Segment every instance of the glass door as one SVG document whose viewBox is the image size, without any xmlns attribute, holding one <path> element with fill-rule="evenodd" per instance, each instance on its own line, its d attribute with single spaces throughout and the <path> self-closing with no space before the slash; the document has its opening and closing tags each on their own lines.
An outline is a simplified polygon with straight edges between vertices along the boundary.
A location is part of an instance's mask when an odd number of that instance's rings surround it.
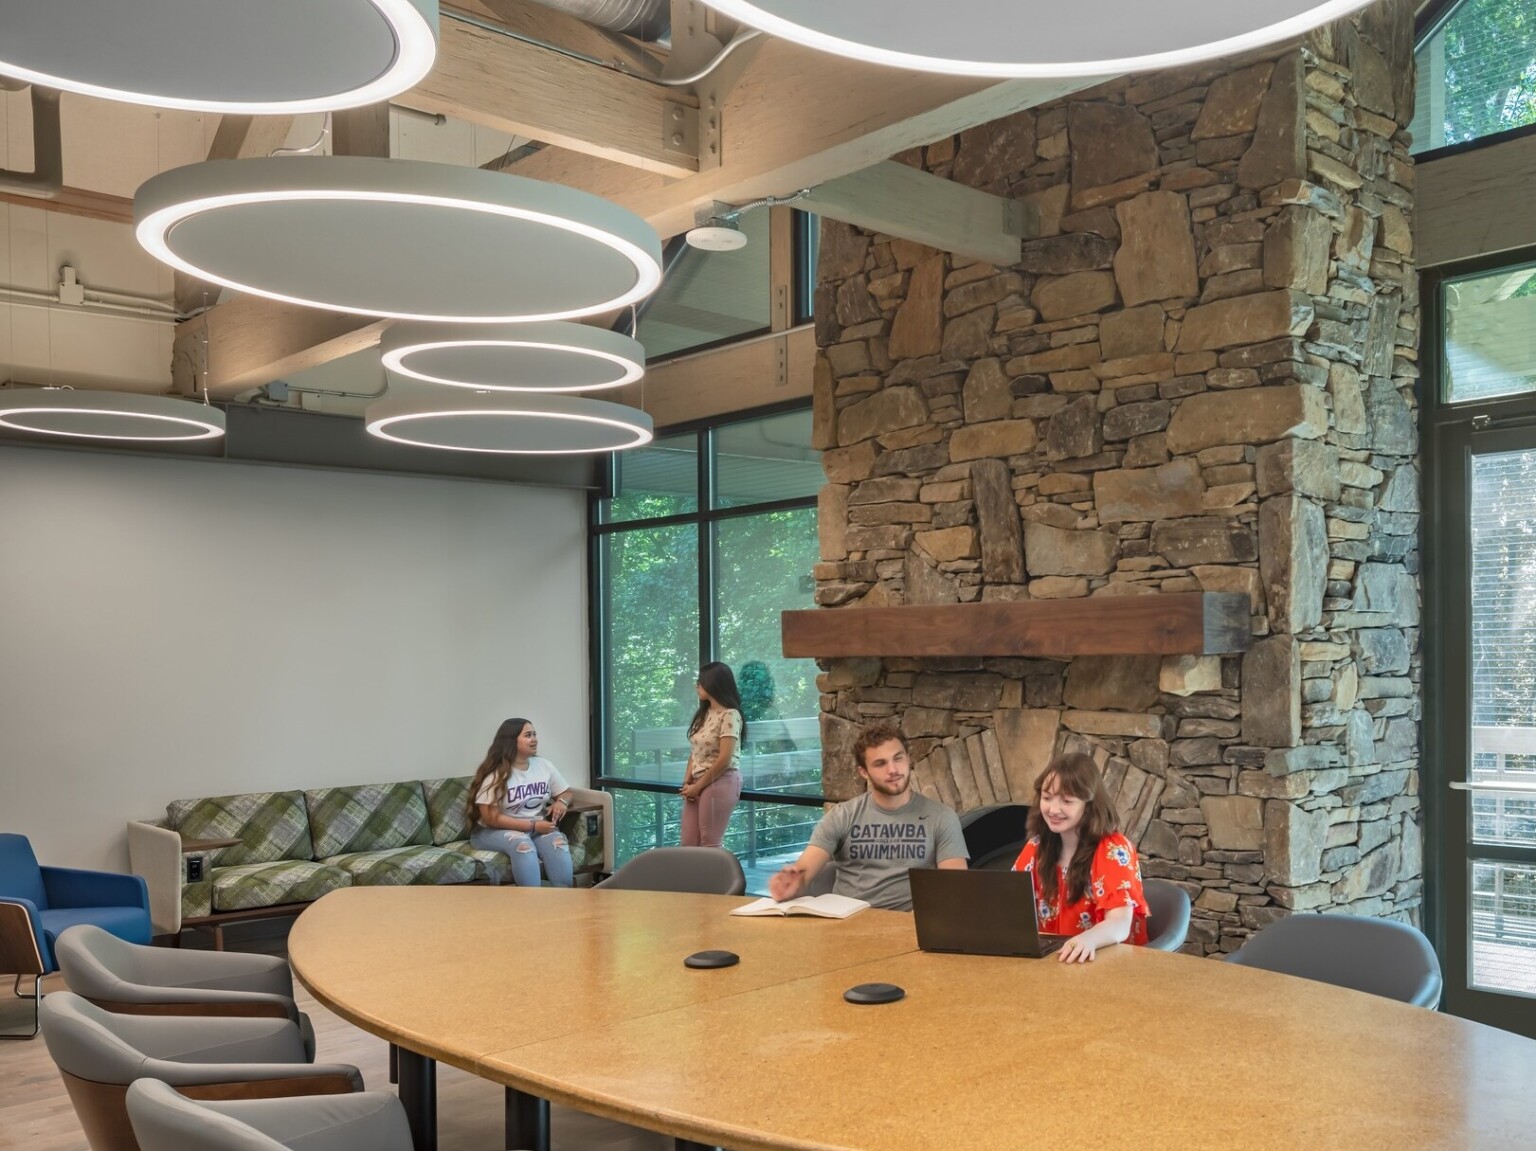
<svg viewBox="0 0 1536 1151">
<path fill-rule="evenodd" d="M 1424 636 L 1429 677 L 1425 784 L 1440 810 L 1436 873 L 1438 943 L 1446 981 L 1445 1010 L 1536 1037 L 1536 269 L 1525 263 L 1444 279 L 1435 293 L 1440 387 L 1427 415 L 1429 538 L 1424 549 L 1431 605 Z"/>
</svg>

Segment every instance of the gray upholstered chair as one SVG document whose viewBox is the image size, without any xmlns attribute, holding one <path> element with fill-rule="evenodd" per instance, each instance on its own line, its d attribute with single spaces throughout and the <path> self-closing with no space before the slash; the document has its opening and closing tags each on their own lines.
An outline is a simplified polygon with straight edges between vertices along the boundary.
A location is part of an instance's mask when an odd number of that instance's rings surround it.
<svg viewBox="0 0 1536 1151">
<path fill-rule="evenodd" d="M 132 1014 L 209 1015 L 287 1018 L 299 1026 L 308 1058 L 313 1060 L 315 1047 L 313 1025 L 296 1007 L 288 962 L 278 957 L 231 952 L 194 951 L 131 944 L 94 925 L 76 925 L 60 933 L 54 950 L 68 989 L 108 1011 Z"/>
<path fill-rule="evenodd" d="M 363 1089 L 359 1070 L 346 1064 L 309 1064 L 298 1027 L 290 1019 L 116 1014 L 99 1009 L 71 991 L 48 994 L 41 1008 L 43 1038 L 63 1080 L 93 1151 L 137 1151 L 124 1099 L 130 1082 L 146 1077 L 162 1080 L 189 1095 L 227 1099 L 346 1093 Z"/>
<path fill-rule="evenodd" d="M 1439 1005 L 1443 983 L 1437 956 L 1425 936 L 1413 927 L 1397 921 L 1333 914 L 1296 914 L 1276 921 L 1254 934 L 1240 950 L 1226 956 L 1226 961 L 1351 988 L 1432 1009 Z"/>
<path fill-rule="evenodd" d="M 1149 907 L 1147 930 L 1149 938 L 1147 946 L 1152 949 L 1170 952 L 1178 951 L 1186 942 L 1191 914 L 1191 904 L 1188 894 L 1181 888 L 1170 882 L 1152 879 L 1144 881 L 1143 888 Z"/>
<path fill-rule="evenodd" d="M 131 1084 L 126 1095 L 127 1111 L 141 1151 L 285 1151 L 412 1151 L 412 1140 L 403 1107 L 393 1093 L 377 1092 L 278 1099 L 223 1101 L 194 1101 L 161 1081 L 144 1077 Z"/>
<path fill-rule="evenodd" d="M 698 847 L 661 847 L 646 851 L 633 858 L 594 888 L 662 891 L 730 895 L 741 895 L 745 890 L 745 877 L 739 862 L 732 853 L 722 848 Z"/>
</svg>

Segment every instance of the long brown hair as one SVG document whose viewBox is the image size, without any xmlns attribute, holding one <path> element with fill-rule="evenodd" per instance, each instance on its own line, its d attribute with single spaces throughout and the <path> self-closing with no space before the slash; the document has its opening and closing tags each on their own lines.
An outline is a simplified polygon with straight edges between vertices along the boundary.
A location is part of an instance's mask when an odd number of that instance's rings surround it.
<svg viewBox="0 0 1536 1151">
<path fill-rule="evenodd" d="M 697 682 L 722 708 L 735 710 L 742 715 L 741 729 L 738 739 L 738 748 L 746 743 L 747 723 L 742 710 L 741 698 L 735 678 L 729 666 L 721 662 L 708 662 L 701 667 Z M 690 737 L 701 728 L 710 709 L 710 699 L 700 700 L 697 710 L 686 730 Z"/>
<path fill-rule="evenodd" d="M 475 772 L 467 797 L 465 815 L 468 826 L 472 829 L 481 823 L 476 799 L 487 779 L 494 776 L 497 792 L 504 788 L 509 774 L 517 756 L 518 738 L 531 721 L 523 718 L 508 718 L 499 726 L 484 759 Z"/>
<path fill-rule="evenodd" d="M 1050 830 L 1041 813 L 1041 797 L 1048 785 L 1054 783 L 1054 789 L 1086 802 L 1085 814 L 1078 828 L 1079 841 L 1067 869 L 1067 903 L 1077 902 L 1087 894 L 1093 858 L 1101 839 L 1118 830 L 1118 814 L 1094 759 L 1082 753 L 1067 753 L 1055 759 L 1037 779 L 1027 823 L 1028 834 L 1039 837 L 1036 871 L 1045 901 L 1054 902 L 1058 892 L 1058 871 L 1063 844 L 1061 836 Z"/>
</svg>

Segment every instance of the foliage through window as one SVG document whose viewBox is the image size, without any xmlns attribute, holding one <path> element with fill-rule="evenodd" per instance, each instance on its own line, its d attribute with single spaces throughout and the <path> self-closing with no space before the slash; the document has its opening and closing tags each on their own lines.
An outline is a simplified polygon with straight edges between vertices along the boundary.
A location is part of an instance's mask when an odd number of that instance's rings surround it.
<svg viewBox="0 0 1536 1151">
<path fill-rule="evenodd" d="M 1444 401 L 1453 404 L 1536 391 L 1536 265 L 1524 265 L 1448 280 L 1443 285 L 1444 370 Z"/>
<path fill-rule="evenodd" d="M 598 650 L 595 697 L 600 701 L 597 756 L 602 786 L 614 791 L 618 863 L 650 847 L 678 843 L 682 804 L 676 792 L 688 756 L 686 727 L 698 703 L 694 688 L 699 665 L 713 658 L 729 663 L 736 675 L 748 728 L 742 759 L 743 795 L 724 842 L 740 856 L 754 887 L 803 847 L 820 813 L 821 760 L 815 664 L 781 656 L 779 612 L 813 605 L 812 569 L 819 557 L 815 501 L 823 477 L 818 453 L 810 447 L 810 412 L 803 408 L 660 438 L 647 449 L 616 457 L 613 495 L 596 503 L 593 532 Z"/>
<path fill-rule="evenodd" d="M 1414 152 L 1420 153 L 1481 138 L 1536 123 L 1536 4 L 1529 0 L 1462 0 L 1420 43 L 1416 51 L 1417 85 L 1415 115 L 1411 128 Z"/>
</svg>

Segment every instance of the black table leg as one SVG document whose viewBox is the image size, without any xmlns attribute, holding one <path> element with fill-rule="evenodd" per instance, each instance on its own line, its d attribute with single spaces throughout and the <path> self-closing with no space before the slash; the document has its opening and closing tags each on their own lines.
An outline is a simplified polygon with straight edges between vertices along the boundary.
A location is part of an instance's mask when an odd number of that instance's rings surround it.
<svg viewBox="0 0 1536 1151">
<path fill-rule="evenodd" d="M 518 1151 L 550 1151 L 550 1104 L 546 1100 L 510 1087 L 505 1087 L 505 1146 Z"/>
<path fill-rule="evenodd" d="M 388 1077 L 391 1084 L 398 1084 L 399 1080 L 398 1060 L 399 1056 L 399 1049 L 395 1044 L 391 1043 L 388 1045 L 389 1067 Z"/>
<path fill-rule="evenodd" d="M 675 1151 L 720 1151 L 720 1149 L 709 1145 L 702 1144 L 689 1140 L 680 1138 L 676 1138 L 674 1142 L 675 1147 Z"/>
<path fill-rule="evenodd" d="M 406 1113 L 415 1151 L 437 1151 L 436 1100 L 436 1064 L 434 1060 L 402 1047 L 398 1049 L 398 1095 Z"/>
</svg>

